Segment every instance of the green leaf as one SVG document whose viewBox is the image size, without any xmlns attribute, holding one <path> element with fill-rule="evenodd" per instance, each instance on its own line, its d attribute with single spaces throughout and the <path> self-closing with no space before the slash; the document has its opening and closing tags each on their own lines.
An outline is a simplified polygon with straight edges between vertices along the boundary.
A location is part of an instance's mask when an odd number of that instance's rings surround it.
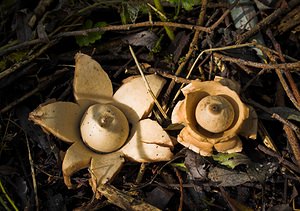
<svg viewBox="0 0 300 211">
<path fill-rule="evenodd" d="M 80 47 L 85 46 L 89 46 L 89 45 L 94 43 L 102 38 L 103 32 L 94 32 L 90 33 L 86 36 L 76 36 L 76 42 Z M 83 29 L 88 29 L 93 28 L 106 26 L 107 24 L 104 22 L 98 22 L 94 24 L 93 23 L 91 20 L 87 20 L 83 26 L 82 30 Z"/>
<path fill-rule="evenodd" d="M 228 154 L 224 153 L 219 153 L 217 154 L 212 156 L 212 158 L 216 161 L 217 161 L 222 165 L 226 166 L 232 169 L 233 169 L 237 166 L 241 164 L 247 164 L 251 163 L 250 159 L 245 155 L 240 153 L 232 153 Z"/>
<path fill-rule="evenodd" d="M 172 163 L 171 166 L 173 166 L 173 167 L 185 172 L 187 172 L 187 169 L 184 163 Z"/>
<path fill-rule="evenodd" d="M 180 130 L 184 128 L 184 125 L 182 124 L 175 123 L 177 124 L 171 124 L 166 127 L 165 130 Z"/>
<path fill-rule="evenodd" d="M 200 5 L 201 1 L 202 0 L 166 0 L 169 2 L 178 6 L 180 5 L 187 11 L 192 10 L 194 6 L 199 5 Z"/>
</svg>

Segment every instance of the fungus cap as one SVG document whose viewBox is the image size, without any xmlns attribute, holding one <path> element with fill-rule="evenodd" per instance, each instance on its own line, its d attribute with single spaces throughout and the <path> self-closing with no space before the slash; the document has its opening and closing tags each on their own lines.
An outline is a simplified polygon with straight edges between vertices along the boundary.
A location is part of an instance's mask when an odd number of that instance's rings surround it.
<svg viewBox="0 0 300 211">
<path fill-rule="evenodd" d="M 230 127 L 233 122 L 234 118 L 234 109 L 230 102 L 225 98 L 221 96 L 215 95 L 217 96 L 207 96 L 200 100 L 195 110 L 195 115 L 197 123 L 204 129 L 210 132 L 215 133 L 219 133 L 224 131 Z"/>
<path fill-rule="evenodd" d="M 112 105 L 108 104 L 96 104 L 89 107 L 83 117 L 80 129 L 82 138 L 85 144 L 93 150 L 99 152 L 107 153 L 112 152 L 117 150 L 124 145 L 128 137 L 129 133 L 129 125 L 126 116 L 116 107 Z"/>
</svg>

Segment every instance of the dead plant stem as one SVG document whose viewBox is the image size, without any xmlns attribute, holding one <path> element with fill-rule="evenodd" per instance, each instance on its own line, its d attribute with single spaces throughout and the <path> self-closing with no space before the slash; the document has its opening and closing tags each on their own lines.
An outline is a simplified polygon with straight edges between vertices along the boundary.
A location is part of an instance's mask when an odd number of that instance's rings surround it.
<svg viewBox="0 0 300 211">
<path fill-rule="evenodd" d="M 282 86 L 290 100 L 296 108 L 300 111 L 300 106 L 299 104 L 292 93 L 282 74 L 281 70 L 280 70 L 276 68 L 275 71 L 280 81 Z"/>
<path fill-rule="evenodd" d="M 35 206 L 37 211 L 39 210 L 39 203 L 37 187 L 36 176 L 35 172 L 34 163 L 32 157 L 30 148 L 29 141 L 26 134 L 25 133 L 26 140 L 26 144 L 28 152 L 28 157 L 30 165 L 31 173 L 33 188 L 35 202 Z"/>
<path fill-rule="evenodd" d="M 178 179 L 179 183 L 180 195 L 180 201 L 179 206 L 177 210 L 180 211 L 184 210 L 183 209 L 184 194 L 183 191 L 183 181 L 179 171 L 177 168 L 174 168 L 174 170 Z"/>
<path fill-rule="evenodd" d="M 296 135 L 300 141 L 300 128 L 288 120 L 280 116 L 279 114 L 270 112 L 270 110 L 266 107 L 250 99 L 249 99 L 247 100 L 246 100 L 248 104 L 250 104 L 258 108 L 271 115 L 271 117 L 288 126 L 294 131 L 295 131 Z"/>
<path fill-rule="evenodd" d="M 14 72 L 21 67 L 27 64 L 28 64 L 43 53 L 57 42 L 59 41 L 57 40 L 54 42 L 50 42 L 45 45 L 39 49 L 36 53 L 28 56 L 20 62 L 17 63 L 13 65 L 9 68 L 1 72 L 0 73 L 0 79 L 1 79 L 10 74 Z"/>
<path fill-rule="evenodd" d="M 145 85 L 149 93 L 152 97 L 154 101 L 154 102 L 161 113 L 166 120 L 168 119 L 168 117 L 164 110 L 162 108 L 160 104 L 153 93 L 149 84 L 145 76 L 139 63 L 131 46 L 129 44 L 129 48 L 132 55 L 140 73 L 145 83 Z"/>
<path fill-rule="evenodd" d="M 299 0 L 291 0 L 286 7 L 284 7 L 282 6 L 277 9 L 271 14 L 265 18 L 257 24 L 250 30 L 239 36 L 238 40 L 235 42 L 238 44 L 240 44 L 244 42 L 254 35 L 262 29 L 269 26 L 274 20 L 278 19 L 278 17 L 289 11 L 299 4 L 300 2 Z"/>
<path fill-rule="evenodd" d="M 287 139 L 290 146 L 292 152 L 299 167 L 300 169 L 300 146 L 297 138 L 294 132 L 289 126 L 285 125 L 284 124 L 283 128 L 287 136 Z"/>
<path fill-rule="evenodd" d="M 8 111 L 14 107 L 15 106 L 22 102 L 33 95 L 40 91 L 52 82 L 57 79 L 58 75 L 66 71 L 66 69 L 61 69 L 63 70 L 58 71 L 54 74 L 50 76 L 46 76 L 39 81 L 39 85 L 35 88 L 24 95 L 6 106 L 0 110 L 0 114 L 4 113 Z"/>
<path fill-rule="evenodd" d="M 158 12 L 159 12 L 160 18 L 162 21 L 167 22 L 168 20 L 166 16 L 165 17 L 165 13 L 162 4 L 161 6 L 161 1 L 159 0 L 154 0 L 154 4 Z M 173 41 L 175 39 L 175 35 L 174 34 L 173 29 L 172 29 L 168 26 L 164 26 L 164 28 L 166 32 L 166 33 L 171 41 Z M 148 5 L 152 5 L 150 4 L 148 3 Z"/>
<path fill-rule="evenodd" d="M 293 79 L 291 74 L 289 70 L 287 69 L 283 69 L 283 73 L 284 72 L 286 77 L 288 81 L 294 96 L 295 100 L 297 101 L 297 104 L 300 108 L 299 102 L 300 104 L 300 94 L 296 84 L 295 83 L 294 79 Z M 272 31 L 268 28 L 266 32 L 267 32 L 267 34 L 271 40 L 273 44 L 274 48 L 275 48 L 279 55 L 279 57 L 282 63 L 284 63 L 286 62 L 284 57 L 283 56 L 280 45 L 276 40 L 272 33 Z M 272 54 L 273 60 L 275 64 L 275 59 L 273 55 Z"/>
<path fill-rule="evenodd" d="M 274 151 L 268 148 L 263 145 L 259 144 L 261 145 L 258 145 L 258 149 L 268 155 L 274 157 L 278 159 L 279 163 L 283 163 L 282 164 L 295 172 L 300 173 L 300 168 L 292 163 L 285 159 L 280 155 Z"/>
<path fill-rule="evenodd" d="M 295 133 L 298 139 L 300 140 L 300 131 L 299 127 L 292 123 L 286 119 L 282 118 L 279 114 L 273 113 L 271 117 L 290 127 Z"/>
<path fill-rule="evenodd" d="M 15 211 L 16 211 L 20 210 L 18 209 L 13 201 L 7 193 L 2 183 L 1 178 L 0 180 L 0 189 L 2 193 L 8 201 Z"/>
<path fill-rule="evenodd" d="M 295 72 L 297 68 L 300 70 L 300 61 L 296 62 L 279 64 L 269 64 L 254 62 L 228 56 L 218 53 L 214 53 L 214 57 L 215 56 L 219 58 L 223 61 L 227 61 L 248 66 L 265 69 L 294 69 Z"/>
<path fill-rule="evenodd" d="M 283 88 L 290 100 L 296 108 L 300 111 L 300 105 L 299 103 L 293 94 L 288 85 L 284 77 L 283 76 L 281 69 L 277 68 L 275 68 L 275 71 Z M 269 52 L 264 52 L 269 58 L 272 63 L 275 64 L 276 64 L 276 60 L 274 56 Z M 288 71 L 287 69 L 286 71 Z"/>
<path fill-rule="evenodd" d="M 193 37 L 192 41 L 190 44 L 189 49 L 185 57 L 184 61 L 180 64 L 175 73 L 175 76 L 179 76 L 183 69 L 186 65 L 193 53 L 197 48 L 199 36 L 200 34 L 200 30 L 196 30 Z M 168 112 L 167 106 L 169 101 L 170 95 L 175 85 L 175 81 L 173 80 L 172 80 L 169 85 L 167 89 L 163 98 L 163 104 L 162 102 L 163 108 L 164 110 Z M 204 24 L 204 18 L 206 13 L 207 1 L 208 0 L 203 0 L 200 12 L 198 21 L 197 22 L 200 26 Z M 177 93 L 181 91 L 179 89 Z M 174 98 L 173 101 L 175 100 Z"/>
<path fill-rule="evenodd" d="M 148 22 L 143 22 L 131 24 L 117 25 L 111 25 L 102 27 L 98 27 L 84 30 L 71 31 L 67 32 L 62 32 L 54 36 L 53 38 L 57 38 L 73 36 L 85 36 L 89 34 L 87 33 L 98 32 L 113 31 L 117 31 L 130 30 L 134 28 L 149 27 L 162 27 L 166 26 L 170 27 L 186 29 L 203 31 L 209 33 L 212 31 L 210 27 L 205 27 L 189 24 L 184 24 L 172 22 L 163 22 L 159 21 L 155 22 L 151 22 L 147 21 Z"/>
</svg>

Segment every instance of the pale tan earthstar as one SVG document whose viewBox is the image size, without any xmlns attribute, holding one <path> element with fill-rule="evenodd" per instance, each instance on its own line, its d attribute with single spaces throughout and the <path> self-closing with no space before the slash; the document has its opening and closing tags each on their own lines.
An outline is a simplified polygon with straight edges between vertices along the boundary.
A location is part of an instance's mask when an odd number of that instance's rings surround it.
<svg viewBox="0 0 300 211">
<path fill-rule="evenodd" d="M 119 171 L 126 160 L 140 162 L 150 162 L 167 161 L 171 159 L 173 155 L 171 151 L 174 146 L 169 136 L 157 122 L 148 118 L 154 103 L 153 97 L 148 92 L 141 76 L 128 78 L 114 94 L 112 84 L 107 74 L 98 63 L 89 56 L 78 52 L 75 57 L 75 72 L 73 85 L 74 95 L 76 103 L 59 101 L 52 103 L 46 103 L 41 105 L 30 114 L 29 118 L 48 132 L 71 145 L 66 152 L 63 159 L 62 168 L 65 184 L 70 188 L 74 187 L 71 181 L 71 177 L 75 172 L 88 167 L 91 175 L 90 184 L 95 192 L 99 184 L 103 184 L 112 180 Z M 157 97 L 165 83 L 165 79 L 153 74 L 145 76 L 155 97 Z"/>
<path fill-rule="evenodd" d="M 248 106 L 242 102 L 239 96 L 239 85 L 232 80 L 219 77 L 216 77 L 214 81 L 206 81 L 202 82 L 198 80 L 193 81 L 182 89 L 185 98 L 177 103 L 172 113 L 172 123 L 183 124 L 184 126 L 177 138 L 178 142 L 190 149 L 204 156 L 211 156 L 214 148 L 217 152 L 228 153 L 238 152 L 242 151 L 242 143 L 238 135 L 241 135 L 247 138 L 255 139 L 257 131 L 257 116 L 255 111 L 252 107 Z"/>
</svg>

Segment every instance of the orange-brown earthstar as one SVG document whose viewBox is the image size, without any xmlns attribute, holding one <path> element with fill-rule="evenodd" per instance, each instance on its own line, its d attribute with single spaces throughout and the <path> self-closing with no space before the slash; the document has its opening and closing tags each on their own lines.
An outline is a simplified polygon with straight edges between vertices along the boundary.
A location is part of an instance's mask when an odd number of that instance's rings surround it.
<svg viewBox="0 0 300 211">
<path fill-rule="evenodd" d="M 125 161 L 128 160 L 139 162 L 148 162 L 167 161 L 171 159 L 173 155 L 171 151 L 173 147 L 173 143 L 168 135 L 156 121 L 147 118 L 154 103 L 153 98 L 148 92 L 141 77 L 133 77 L 129 79 L 113 94 L 113 86 L 107 74 L 98 63 L 89 56 L 78 52 L 75 57 L 76 65 L 73 86 L 74 94 L 76 102 L 56 102 L 43 104 L 30 113 L 29 118 L 48 132 L 71 145 L 66 152 L 63 160 L 62 167 L 65 184 L 70 188 L 74 187 L 71 181 L 71 176 L 78 171 L 84 168 L 89 168 L 91 175 L 90 184 L 95 192 L 99 184 L 103 184 L 113 179 L 120 169 Z M 145 76 L 153 93 L 157 97 L 165 83 L 165 79 L 153 74 Z"/>
<path fill-rule="evenodd" d="M 219 77 L 216 77 L 214 81 L 205 81 L 203 82 L 195 80 L 182 89 L 185 98 L 177 103 L 172 113 L 172 123 L 179 123 L 185 126 L 181 131 L 177 138 L 178 142 L 190 149 L 204 156 L 211 156 L 214 149 L 219 152 L 227 153 L 240 152 L 242 149 L 242 143 L 238 136 L 241 135 L 248 138 L 255 139 L 257 131 L 257 116 L 255 110 L 251 107 L 243 103 L 238 95 L 239 91 L 239 85 L 232 80 Z"/>
</svg>

